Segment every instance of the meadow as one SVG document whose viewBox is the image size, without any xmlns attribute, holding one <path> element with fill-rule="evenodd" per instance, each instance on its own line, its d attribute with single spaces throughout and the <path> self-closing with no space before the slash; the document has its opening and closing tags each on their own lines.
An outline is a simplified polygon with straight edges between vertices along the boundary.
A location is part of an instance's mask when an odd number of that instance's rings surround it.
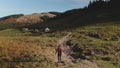
<svg viewBox="0 0 120 68">
<path fill-rule="evenodd" d="M 55 58 L 55 48 L 57 45 L 57 41 L 63 37 L 67 35 L 67 32 L 72 32 L 71 43 L 72 43 L 71 47 L 76 53 L 74 54 L 75 58 L 79 58 L 83 60 L 88 60 L 94 62 L 102 68 L 119 68 L 120 64 L 120 42 L 120 26 L 119 22 L 110 22 L 109 24 L 107 23 L 102 23 L 85 26 L 79 27 L 69 30 L 57 31 L 50 33 L 38 32 L 40 33 L 25 32 L 18 29 L 9 29 L 1 30 L 0 33 L 0 68 L 57 68 L 54 60 Z M 68 67 L 69 68 L 69 63 L 68 65 L 67 63 Z"/>
</svg>

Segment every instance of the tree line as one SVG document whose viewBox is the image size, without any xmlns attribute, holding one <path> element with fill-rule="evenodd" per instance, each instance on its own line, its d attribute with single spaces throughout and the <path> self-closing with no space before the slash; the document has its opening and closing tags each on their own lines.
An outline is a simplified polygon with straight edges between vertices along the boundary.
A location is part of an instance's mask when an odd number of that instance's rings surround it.
<svg viewBox="0 0 120 68">
<path fill-rule="evenodd" d="M 95 1 L 90 1 L 89 5 L 88 5 L 87 9 L 95 9 L 93 10 L 97 9 L 95 10 L 100 9 L 115 8 L 119 8 L 120 4 L 119 5 L 120 1 L 120 0 L 93 0 Z"/>
</svg>

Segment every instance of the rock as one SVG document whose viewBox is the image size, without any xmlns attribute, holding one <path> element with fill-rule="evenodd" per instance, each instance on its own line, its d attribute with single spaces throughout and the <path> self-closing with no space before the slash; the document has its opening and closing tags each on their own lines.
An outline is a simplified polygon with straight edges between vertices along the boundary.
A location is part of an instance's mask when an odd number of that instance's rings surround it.
<svg viewBox="0 0 120 68">
<path fill-rule="evenodd" d="M 90 56 L 85 56 L 86 59 L 90 59 Z"/>
<path fill-rule="evenodd" d="M 89 33 L 88 36 L 95 37 L 96 38 L 100 38 L 100 36 L 96 33 Z"/>
<path fill-rule="evenodd" d="M 78 59 L 76 59 L 72 62 L 76 63 L 79 63 L 81 60 L 79 57 Z"/>
</svg>

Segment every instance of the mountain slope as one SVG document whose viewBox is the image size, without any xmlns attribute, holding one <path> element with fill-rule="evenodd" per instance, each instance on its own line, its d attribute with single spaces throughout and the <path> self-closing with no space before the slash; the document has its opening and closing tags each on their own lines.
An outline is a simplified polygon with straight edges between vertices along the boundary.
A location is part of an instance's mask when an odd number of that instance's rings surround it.
<svg viewBox="0 0 120 68">
<path fill-rule="evenodd" d="M 43 29 L 46 27 L 50 27 L 50 29 L 54 32 L 46 33 L 42 32 L 34 33 L 27 31 L 22 31 L 18 29 L 10 29 L 0 30 L 0 40 L 1 38 L 0 45 L 0 62 L 3 62 L 0 64 L 0 68 L 31 68 L 38 68 L 36 67 L 45 68 L 72 68 L 79 68 L 83 66 L 83 68 L 87 67 L 94 67 L 96 68 L 96 66 L 102 68 L 120 68 L 120 10 L 117 6 L 117 8 L 106 8 L 99 8 L 98 4 L 101 4 L 101 0 L 100 1 L 100 2 L 97 0 L 94 5 L 93 7 L 80 9 L 75 9 L 64 12 L 66 13 L 58 14 L 58 16 L 55 12 L 55 15 L 57 15 L 57 17 L 50 19 L 46 19 L 49 17 L 45 17 L 41 18 L 46 21 L 42 23 L 41 22 L 32 24 L 31 26 L 26 25 L 23 27 L 36 28 Z M 73 53 L 72 53 L 67 56 L 64 52 L 62 57 L 64 61 L 63 60 L 63 64 L 58 64 L 58 67 L 56 64 L 56 60 L 55 49 L 56 48 L 58 44 L 61 44 L 66 50 L 68 46 L 68 49 L 72 50 Z M 31 15 L 29 16 L 22 16 L 24 19 L 24 17 L 29 20 L 31 20 Z M 34 20 L 39 20 L 38 17 L 40 15 L 36 16 L 34 13 L 33 16 L 35 15 L 36 19 Z M 76 60 L 74 61 L 70 60 L 70 56 Z M 70 63 L 74 63 L 75 65 L 70 64 Z M 66 39 L 66 35 L 68 38 L 70 39 Z M 97 9 L 96 6 L 96 2 L 97 4 Z M 73 34 L 69 36 L 68 35 L 70 34 Z M 105 4 L 108 3 L 107 1 Z M 118 0 L 116 1 L 119 2 Z"/>
<path fill-rule="evenodd" d="M 96 0 L 92 2 L 91 1 L 89 5 L 84 8 L 69 10 L 55 17 L 55 18 L 48 21 L 44 23 L 40 24 L 35 24 L 30 26 L 29 28 L 38 28 L 43 29 L 47 27 L 50 27 L 53 31 L 57 29 L 59 30 L 60 29 L 65 30 L 63 29 L 70 28 L 74 28 L 86 25 L 105 22 L 115 21 L 119 21 L 120 19 L 120 8 L 117 6 L 119 6 L 118 2 L 119 4 L 120 2 L 119 0 L 112 1 L 114 0 L 107 1 L 101 0 Z"/>
<path fill-rule="evenodd" d="M 95 11 L 91 11 L 83 10 L 81 12 L 81 9 L 78 9 L 78 10 L 74 12 L 74 10 L 70 11 L 73 13 L 68 13 L 67 15 L 67 12 L 62 14 L 61 16 L 57 17 L 56 18 L 42 24 L 38 24 L 30 26 L 31 27 L 36 27 L 42 29 L 46 27 L 49 27 L 54 30 L 57 29 L 61 29 L 72 28 L 76 27 L 75 28 L 77 27 L 91 24 L 98 23 L 114 21 L 119 21 L 120 19 L 120 12 L 119 14 L 120 10 L 120 9 L 104 9 Z"/>
<path fill-rule="evenodd" d="M 39 23 L 45 21 L 44 19 L 45 17 L 48 18 L 52 18 L 56 16 L 56 15 L 49 13 L 40 13 L 42 14 L 38 14 L 26 15 L 21 17 L 17 19 L 16 20 L 17 23 L 21 24 L 25 24 L 25 23 L 29 25 L 32 24 L 38 23 L 39 21 Z"/>
<path fill-rule="evenodd" d="M 50 13 L 39 13 L 41 14 L 35 13 L 37 14 L 24 15 L 20 14 L 16 15 L 12 15 L 1 18 L 0 19 L 0 29 L 14 28 L 18 28 L 18 27 L 31 25 L 37 23 L 41 23 L 51 18 L 53 18 L 57 15 Z"/>
</svg>

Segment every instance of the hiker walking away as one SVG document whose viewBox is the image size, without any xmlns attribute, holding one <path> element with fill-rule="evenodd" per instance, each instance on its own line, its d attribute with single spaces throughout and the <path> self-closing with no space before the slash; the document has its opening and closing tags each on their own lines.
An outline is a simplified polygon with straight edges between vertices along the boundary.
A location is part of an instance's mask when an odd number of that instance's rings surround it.
<svg viewBox="0 0 120 68">
<path fill-rule="evenodd" d="M 61 61 L 62 51 L 61 45 L 60 47 L 60 44 L 56 50 L 57 55 L 58 53 L 57 57 L 58 55 L 58 63 L 62 62 Z"/>
</svg>

